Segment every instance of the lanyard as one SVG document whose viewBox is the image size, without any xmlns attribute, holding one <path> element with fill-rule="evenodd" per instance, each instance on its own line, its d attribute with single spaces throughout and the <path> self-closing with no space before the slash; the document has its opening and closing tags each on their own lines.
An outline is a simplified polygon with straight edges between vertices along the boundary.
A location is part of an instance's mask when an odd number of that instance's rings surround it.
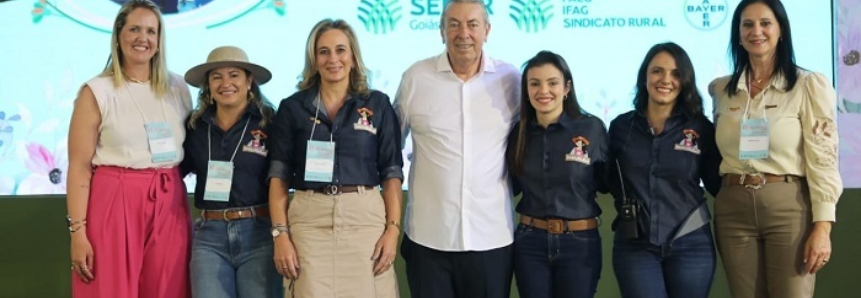
<svg viewBox="0 0 861 298">
<path fill-rule="evenodd" d="M 144 121 L 144 123 L 148 123 L 148 120 L 145 114 L 142 110 L 137 103 L 137 99 L 136 98 L 131 90 L 131 88 L 130 84 L 126 81 L 125 83 L 129 94 L 132 98 L 132 102 L 137 109 L 141 115 Z M 165 99 L 163 98 L 160 102 L 163 118 L 164 116 L 164 121 L 167 122 L 167 118 L 164 103 Z"/>
<path fill-rule="evenodd" d="M 315 114 L 311 133 L 309 137 L 309 141 L 313 141 L 314 134 L 316 126 L 319 121 L 319 108 L 321 103 L 321 99 L 319 94 L 318 94 L 315 99 Z M 329 143 L 333 142 L 333 136 L 331 130 L 330 132 L 330 138 Z M 333 121 L 333 128 L 334 126 L 334 119 Z"/>
<path fill-rule="evenodd" d="M 752 100 L 751 92 L 751 85 L 752 85 L 750 76 L 746 73 L 746 79 L 747 95 L 748 95 L 746 104 L 742 119 L 749 119 L 749 112 L 750 104 Z M 761 90 L 760 95 L 762 101 L 764 101 L 765 100 L 765 96 L 766 90 Z M 764 108 L 762 111 L 762 119 L 768 119 Z"/>
<path fill-rule="evenodd" d="M 230 159 L 231 164 L 232 163 L 234 158 L 238 151 L 238 150 L 242 143 L 243 138 L 247 130 L 250 120 L 250 116 L 247 120 L 237 145 Z M 212 160 L 211 155 L 211 125 L 208 125 L 208 132 L 207 136 L 208 142 L 208 160 Z"/>
</svg>

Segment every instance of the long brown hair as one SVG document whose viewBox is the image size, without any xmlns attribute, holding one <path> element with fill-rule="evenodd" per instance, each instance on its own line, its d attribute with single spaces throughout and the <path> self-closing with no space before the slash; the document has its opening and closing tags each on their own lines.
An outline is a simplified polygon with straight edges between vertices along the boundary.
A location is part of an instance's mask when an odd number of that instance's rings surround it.
<svg viewBox="0 0 861 298">
<path fill-rule="evenodd" d="M 530 101 L 530 97 L 528 89 L 528 80 L 527 75 L 529 70 L 533 68 L 545 65 L 552 65 L 562 73 L 565 82 L 570 88 L 563 102 L 563 112 L 569 116 L 576 119 L 586 114 L 581 108 L 577 99 L 573 83 L 573 77 L 569 67 L 564 58 L 557 54 L 549 51 L 541 51 L 526 62 L 523 67 L 521 83 L 521 110 L 519 123 L 519 127 L 516 133 L 515 145 L 514 150 L 508 151 L 507 156 L 509 172 L 514 174 L 523 175 L 523 157 L 528 139 L 527 128 L 530 123 L 537 121 L 537 113 Z"/>
</svg>

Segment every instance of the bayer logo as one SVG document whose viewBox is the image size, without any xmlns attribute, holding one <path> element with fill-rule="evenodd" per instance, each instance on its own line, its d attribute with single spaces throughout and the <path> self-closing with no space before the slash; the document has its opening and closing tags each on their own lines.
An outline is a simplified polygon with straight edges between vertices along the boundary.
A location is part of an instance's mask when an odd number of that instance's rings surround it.
<svg viewBox="0 0 861 298">
<path fill-rule="evenodd" d="M 683 9 L 685 17 L 689 23 L 695 28 L 705 31 L 712 30 L 721 26 L 726 20 L 730 12 L 726 0 L 686 0 Z"/>
</svg>

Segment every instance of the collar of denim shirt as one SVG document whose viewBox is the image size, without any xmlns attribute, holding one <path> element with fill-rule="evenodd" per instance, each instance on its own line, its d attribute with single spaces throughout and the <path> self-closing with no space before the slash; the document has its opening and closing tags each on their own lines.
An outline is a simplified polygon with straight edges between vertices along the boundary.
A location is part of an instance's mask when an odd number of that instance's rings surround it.
<svg viewBox="0 0 861 298">
<path fill-rule="evenodd" d="M 218 127 L 217 123 L 215 119 L 216 112 L 216 108 L 213 104 L 206 109 L 200 119 L 205 123 L 214 126 Z M 262 118 L 260 111 L 255 107 L 250 104 L 246 108 L 246 110 L 240 119 L 245 119 L 245 116 L 250 114 L 252 117 L 256 117 L 257 119 Z"/>
</svg>

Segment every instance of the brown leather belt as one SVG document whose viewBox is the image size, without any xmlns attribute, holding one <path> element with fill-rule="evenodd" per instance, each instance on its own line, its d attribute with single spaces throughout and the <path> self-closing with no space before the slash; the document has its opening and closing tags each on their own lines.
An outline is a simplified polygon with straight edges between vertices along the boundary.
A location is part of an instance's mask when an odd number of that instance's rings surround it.
<svg viewBox="0 0 861 298">
<path fill-rule="evenodd" d="M 792 175 L 778 175 L 763 173 L 759 173 L 755 174 L 725 174 L 723 177 L 723 186 L 742 185 L 746 188 L 755 189 L 761 189 L 765 184 L 783 182 L 791 183 L 803 180 L 805 178 Z"/>
<path fill-rule="evenodd" d="M 376 189 L 372 186 L 358 185 L 330 185 L 332 184 L 315 189 L 308 189 L 318 193 L 322 193 L 328 195 L 336 195 L 344 193 L 354 193 L 359 191 L 359 189 L 370 190 Z"/>
<path fill-rule="evenodd" d="M 524 215 L 521 215 L 520 220 L 522 224 L 545 230 L 549 233 L 554 234 L 559 234 L 570 231 L 582 231 L 594 229 L 598 227 L 598 220 L 594 218 L 576 220 L 552 219 L 543 220 Z"/>
<path fill-rule="evenodd" d="M 201 218 L 208 220 L 220 220 L 229 221 L 257 217 L 255 216 L 270 217 L 268 206 L 257 206 L 253 207 L 236 208 L 217 210 L 201 210 Z"/>
</svg>

